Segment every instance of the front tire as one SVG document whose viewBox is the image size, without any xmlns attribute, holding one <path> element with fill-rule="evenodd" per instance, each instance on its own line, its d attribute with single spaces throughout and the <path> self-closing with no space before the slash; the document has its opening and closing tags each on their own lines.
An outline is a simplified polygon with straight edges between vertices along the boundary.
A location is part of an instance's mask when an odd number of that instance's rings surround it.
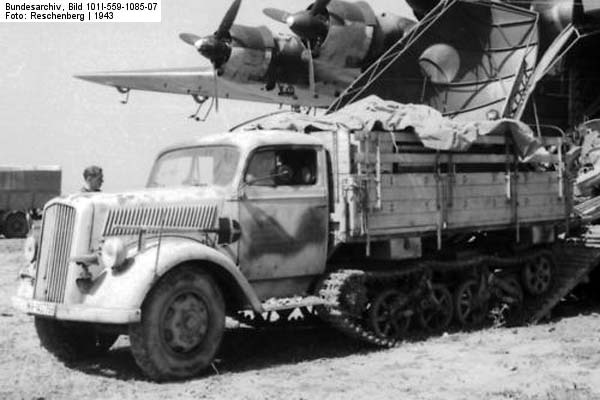
<svg viewBox="0 0 600 400">
<path fill-rule="evenodd" d="M 35 317 L 34 321 L 36 330 L 42 346 L 56 357 L 62 362 L 69 363 L 104 354 L 114 344 L 118 337 L 117 334 L 98 332 L 90 324 L 67 322 L 51 319 L 39 317 Z"/>
<path fill-rule="evenodd" d="M 137 364 L 147 376 L 154 380 L 182 379 L 196 375 L 209 366 L 218 350 L 223 335 L 225 324 L 225 305 L 221 291 L 210 276 L 190 266 L 184 266 L 167 273 L 150 292 L 142 307 L 142 319 L 140 323 L 131 325 L 129 330 L 132 352 Z"/>
</svg>

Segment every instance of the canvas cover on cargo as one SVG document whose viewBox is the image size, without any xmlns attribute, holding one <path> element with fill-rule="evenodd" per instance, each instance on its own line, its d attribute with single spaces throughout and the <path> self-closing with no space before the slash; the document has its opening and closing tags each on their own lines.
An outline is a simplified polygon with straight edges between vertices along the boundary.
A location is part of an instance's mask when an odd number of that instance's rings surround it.
<svg viewBox="0 0 600 400">
<path fill-rule="evenodd" d="M 327 115 L 317 116 L 289 112 L 274 115 L 248 125 L 243 129 L 288 130 L 308 133 L 316 131 L 333 131 L 342 128 L 351 132 L 380 130 L 389 132 L 406 131 L 414 132 L 426 148 L 443 151 L 463 152 L 469 150 L 472 144 L 484 136 L 499 136 L 510 135 L 522 160 L 527 161 L 535 160 L 544 161 L 545 152 L 540 141 L 529 126 L 519 121 L 510 119 L 501 119 L 493 121 L 458 121 L 443 116 L 439 111 L 426 105 L 406 104 L 383 100 L 373 95 L 349 105 L 338 111 Z"/>
</svg>

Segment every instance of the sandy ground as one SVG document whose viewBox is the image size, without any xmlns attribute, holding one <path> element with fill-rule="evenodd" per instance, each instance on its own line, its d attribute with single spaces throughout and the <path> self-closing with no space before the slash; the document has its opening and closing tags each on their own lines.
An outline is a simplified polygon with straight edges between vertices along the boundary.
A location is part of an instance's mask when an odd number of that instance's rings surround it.
<svg viewBox="0 0 600 400">
<path fill-rule="evenodd" d="M 250 399 L 540 399 L 600 399 L 600 307 L 567 303 L 554 313 L 555 319 L 542 325 L 516 328 L 489 328 L 481 331 L 451 333 L 421 341 L 408 343 L 393 349 L 381 350 L 355 342 L 326 327 L 308 327 L 292 329 L 233 329 L 228 331 L 214 369 L 202 376 L 183 382 L 157 384 L 144 378 L 129 352 L 127 337 L 122 337 L 106 356 L 66 367 L 41 348 L 33 327 L 33 319 L 12 309 L 9 300 L 16 287 L 16 274 L 23 261 L 21 257 L 22 240 L 0 240 L 0 399 Z"/>
</svg>

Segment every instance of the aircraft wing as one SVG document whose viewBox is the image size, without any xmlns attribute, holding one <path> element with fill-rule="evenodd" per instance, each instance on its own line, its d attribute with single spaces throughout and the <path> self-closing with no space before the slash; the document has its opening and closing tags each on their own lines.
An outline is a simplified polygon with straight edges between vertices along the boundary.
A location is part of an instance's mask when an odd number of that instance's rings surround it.
<svg viewBox="0 0 600 400">
<path fill-rule="evenodd" d="M 256 82 L 236 82 L 218 77 L 218 92 L 215 91 L 215 81 L 212 68 L 208 67 L 190 67 L 188 68 L 165 69 L 90 73 L 75 75 L 76 78 L 96 83 L 114 87 L 124 92 L 128 90 L 138 90 L 208 97 L 214 97 L 217 92 L 219 98 L 278 104 L 307 105 L 318 107 L 327 107 L 333 99 L 327 96 L 316 99 L 311 95 L 297 91 L 294 96 L 283 95 L 276 90 L 266 91 L 263 84 Z"/>
<path fill-rule="evenodd" d="M 102 72 L 76 75 L 75 77 L 81 79 L 92 82 L 115 87 L 121 89 L 152 91 L 181 94 L 190 94 L 210 96 L 214 96 L 214 90 L 213 73 L 212 68 L 184 68 L 180 69 L 146 70 L 132 71 Z"/>
</svg>

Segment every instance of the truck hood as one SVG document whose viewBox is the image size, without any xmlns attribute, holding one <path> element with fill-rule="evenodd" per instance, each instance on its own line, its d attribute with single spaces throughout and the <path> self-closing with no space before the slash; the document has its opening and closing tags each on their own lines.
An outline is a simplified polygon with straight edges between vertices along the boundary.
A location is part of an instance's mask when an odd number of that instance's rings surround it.
<svg viewBox="0 0 600 400">
<path fill-rule="evenodd" d="M 181 203 L 208 200 L 222 199 L 231 194 L 231 190 L 216 186 L 207 186 L 205 187 L 189 187 L 167 188 L 147 188 L 134 191 L 111 193 L 98 192 L 86 193 L 75 193 L 67 196 L 63 199 L 71 203 L 86 202 L 91 201 L 97 204 L 105 203 L 118 204 L 124 207 L 159 203 L 163 204 L 170 203 Z"/>
<path fill-rule="evenodd" d="M 90 243 L 94 249 L 102 237 L 138 235 L 141 229 L 148 234 L 173 231 L 183 232 L 187 230 L 196 231 L 214 228 L 221 213 L 226 198 L 231 197 L 230 190 L 218 187 L 186 187 L 182 188 L 156 188 L 120 193 L 78 193 L 54 201 L 48 204 L 48 208 L 57 203 L 72 207 L 75 209 L 80 224 L 89 226 Z"/>
</svg>

